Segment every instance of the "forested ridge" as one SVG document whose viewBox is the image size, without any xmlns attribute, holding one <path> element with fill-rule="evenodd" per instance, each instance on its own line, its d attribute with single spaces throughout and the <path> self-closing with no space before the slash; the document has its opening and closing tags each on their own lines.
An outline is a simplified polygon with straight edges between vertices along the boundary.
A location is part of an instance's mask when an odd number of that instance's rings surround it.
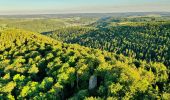
<svg viewBox="0 0 170 100">
<path fill-rule="evenodd" d="M 90 100 L 96 99 L 101 100 L 106 99 L 110 100 L 115 99 L 125 99 L 123 100 L 132 99 L 137 99 L 141 100 L 146 99 L 162 99 L 169 100 L 169 93 L 170 89 L 168 75 L 168 70 L 166 66 L 162 63 L 156 62 L 148 62 L 140 60 L 135 59 L 132 57 L 126 57 L 120 54 L 120 55 L 97 49 L 93 49 L 77 45 L 63 43 L 37 33 L 16 29 L 8 29 L 0 32 L 0 97 L 2 100 L 9 99 L 13 100 L 16 99 L 22 100 L 23 99 L 32 99 L 37 100 L 44 99 L 61 100 L 59 99 L 79 100 L 83 99 Z"/>
<path fill-rule="evenodd" d="M 129 22 L 131 23 L 125 23 L 120 25 L 114 26 L 109 26 L 109 25 L 102 28 L 103 27 L 93 30 L 89 31 L 83 34 L 75 36 L 71 36 L 67 38 L 65 38 L 65 36 L 60 35 L 56 35 L 61 31 L 55 31 L 50 34 L 51 35 L 47 34 L 49 36 L 56 39 L 56 38 L 60 38 L 60 40 L 65 42 L 74 44 L 74 43 L 93 48 L 97 48 L 99 49 L 117 53 L 132 57 L 135 57 L 136 59 L 140 59 L 148 61 L 152 61 L 163 62 L 168 66 L 170 66 L 170 38 L 170 22 L 141 22 L 143 23 L 137 22 L 139 23 L 133 22 Z M 64 32 L 63 30 L 63 34 L 71 34 L 66 31 Z M 76 33 L 81 33 L 83 32 L 77 30 L 78 32 Z"/>
<path fill-rule="evenodd" d="M 45 32 L 53 31 L 61 28 L 73 26 L 84 26 L 90 24 L 94 22 L 99 18 L 95 17 L 93 18 L 77 17 L 60 18 L 47 18 L 49 17 L 41 18 L 37 17 L 39 18 L 1 18 L 0 16 L 0 30 L 3 29 L 12 28 L 28 30 L 29 31 L 42 33 Z"/>
<path fill-rule="evenodd" d="M 72 43 L 70 41 L 75 39 L 78 38 L 78 37 L 88 33 L 93 32 L 98 29 L 94 27 L 89 27 L 83 26 L 85 27 L 81 26 L 71 26 L 73 27 L 61 28 L 54 31 L 47 32 L 41 33 L 43 34 L 53 38 L 57 40 L 62 41 L 68 43 Z"/>
</svg>

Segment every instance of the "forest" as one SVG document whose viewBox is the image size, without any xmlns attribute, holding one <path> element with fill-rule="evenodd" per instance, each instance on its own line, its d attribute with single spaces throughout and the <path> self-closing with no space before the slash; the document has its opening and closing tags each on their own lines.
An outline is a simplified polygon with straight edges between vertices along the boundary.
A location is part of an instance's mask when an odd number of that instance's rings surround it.
<svg viewBox="0 0 170 100">
<path fill-rule="evenodd" d="M 0 100 L 77 100 L 170 100 L 170 17 L 166 16 L 143 16 L 115 17 L 111 16 L 107 17 L 102 17 L 97 16 L 93 17 L 79 17 L 57 18 L 0 18 Z"/>
</svg>

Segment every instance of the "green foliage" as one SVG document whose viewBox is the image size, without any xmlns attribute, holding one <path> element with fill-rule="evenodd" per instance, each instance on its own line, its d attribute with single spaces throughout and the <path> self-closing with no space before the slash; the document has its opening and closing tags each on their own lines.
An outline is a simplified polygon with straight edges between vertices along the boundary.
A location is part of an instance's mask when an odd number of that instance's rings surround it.
<svg viewBox="0 0 170 100">
<path fill-rule="evenodd" d="M 40 88 L 47 90 L 49 90 L 52 86 L 54 81 L 52 77 L 47 77 L 45 78 L 44 78 L 40 85 Z"/>
<path fill-rule="evenodd" d="M 75 39 L 80 36 L 84 34 L 86 34 L 90 32 L 95 30 L 95 28 L 91 27 L 87 27 L 75 26 L 71 26 L 73 27 L 61 28 L 51 32 L 47 32 L 43 33 L 43 34 L 53 38 L 57 40 L 63 41 L 69 43 L 71 39 L 72 40 Z"/>
<path fill-rule="evenodd" d="M 56 30 L 60 28 L 74 26 L 81 26 L 88 25 L 96 21 L 97 19 L 98 18 L 94 18 L 78 17 L 72 17 L 68 18 L 0 18 L 0 31 L 3 30 L 8 29 L 6 28 L 11 28 L 22 29 L 30 31 L 42 33 L 46 32 L 50 32 Z"/>
<path fill-rule="evenodd" d="M 33 65 L 32 65 L 30 69 L 29 68 L 28 73 L 33 74 L 39 73 L 37 72 L 39 71 L 35 64 Z"/>
<path fill-rule="evenodd" d="M 10 81 L 12 82 L 7 83 L 6 85 L 1 88 L 1 92 L 7 93 L 11 93 L 14 88 L 15 88 L 16 84 L 17 83 Z"/>
<path fill-rule="evenodd" d="M 20 93 L 19 98 L 26 98 L 27 97 L 32 98 L 37 95 L 38 95 L 39 89 L 38 90 L 39 86 L 38 82 L 28 82 L 26 86 L 24 86 Z"/>
<path fill-rule="evenodd" d="M 50 99 L 54 100 L 69 99 L 101 100 L 106 99 L 163 99 L 163 98 L 167 99 L 169 95 L 168 74 L 168 68 L 164 64 L 157 62 L 157 63 L 150 61 L 149 63 L 145 61 L 135 59 L 132 57 L 127 57 L 106 51 L 102 51 L 98 49 L 93 49 L 77 45 L 63 43 L 40 34 L 17 29 L 11 29 L 0 32 L 0 36 L 0 97 L 3 99 L 29 99 L 33 100 Z M 97 84 L 96 88 L 92 91 L 88 90 L 89 80 L 92 75 L 95 75 L 97 78 Z"/>
<path fill-rule="evenodd" d="M 136 57 L 134 58 L 150 61 L 155 61 L 164 62 L 164 64 L 168 65 L 170 64 L 169 59 L 170 59 L 168 55 L 169 55 L 169 43 L 170 45 L 169 36 L 169 31 L 170 33 L 169 27 L 170 25 L 168 24 L 151 25 L 146 24 L 143 26 L 136 26 L 138 27 L 130 26 L 122 26 L 103 28 L 98 29 L 100 30 L 93 31 L 87 34 L 84 34 L 74 39 L 72 39 L 67 43 L 76 43 L 89 47 L 97 48 L 103 50 L 111 51 L 112 52 L 116 52 L 117 54 L 121 54 L 121 53 L 127 56 Z"/>
</svg>

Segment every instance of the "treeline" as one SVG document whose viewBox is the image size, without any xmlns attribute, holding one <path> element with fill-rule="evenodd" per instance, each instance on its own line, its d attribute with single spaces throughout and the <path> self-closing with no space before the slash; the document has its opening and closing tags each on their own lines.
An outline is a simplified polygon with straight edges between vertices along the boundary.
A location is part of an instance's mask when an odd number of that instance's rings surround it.
<svg viewBox="0 0 170 100">
<path fill-rule="evenodd" d="M 125 22 L 131 23 L 135 23 L 139 25 L 138 23 L 154 23 L 152 22 L 156 23 L 165 22 L 165 23 L 170 20 L 169 17 L 152 16 L 131 16 L 127 17 L 105 17 L 100 19 L 94 23 L 93 23 L 89 26 L 99 27 L 97 28 L 107 27 L 111 25 L 117 26 L 119 23 L 127 23 Z"/>
<path fill-rule="evenodd" d="M 168 100 L 170 96 L 169 90 L 170 88 L 168 77 L 168 70 L 164 64 L 156 62 L 150 62 L 148 63 L 144 61 L 134 59 L 134 58 L 107 52 L 96 49 L 92 49 L 84 47 L 77 45 L 71 45 L 65 44 L 44 36 L 37 33 L 28 32 L 23 30 L 13 30 L 7 30 L 0 33 L 0 98 L 6 100 L 4 99 L 9 99 L 13 100 L 17 99 L 21 100 L 26 99 L 41 100 L 39 99 L 62 100 L 68 99 L 71 100 L 76 100 L 87 99 L 85 100 L 97 99 L 101 100 L 105 99 L 109 100 L 120 99 L 128 100 L 126 99 L 137 99 L 141 100 L 146 99 L 161 99 Z"/>
<path fill-rule="evenodd" d="M 77 26 L 73 26 L 71 27 L 67 27 L 58 29 L 54 31 L 47 32 L 41 33 L 43 34 L 53 38 L 59 41 L 62 41 L 67 43 L 71 41 L 69 40 L 72 40 L 78 38 L 80 36 L 94 31 L 98 29 L 93 27 L 87 27 Z"/>
</svg>

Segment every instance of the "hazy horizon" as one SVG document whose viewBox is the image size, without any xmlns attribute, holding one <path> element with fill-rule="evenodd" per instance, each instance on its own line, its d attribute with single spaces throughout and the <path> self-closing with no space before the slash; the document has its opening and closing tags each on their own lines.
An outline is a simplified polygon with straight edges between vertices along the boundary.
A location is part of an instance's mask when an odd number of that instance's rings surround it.
<svg viewBox="0 0 170 100">
<path fill-rule="evenodd" d="M 13 0 L 9 1 L 5 0 L 0 0 L 0 15 L 6 15 L 25 14 L 57 14 L 76 13 L 113 13 L 132 12 L 169 12 L 170 10 L 170 2 L 168 2 L 169 0 L 125 0 L 118 0 L 120 1 L 114 0 L 85 0 L 87 1 L 81 0 L 47 0 L 49 1 L 45 0 Z"/>
</svg>

